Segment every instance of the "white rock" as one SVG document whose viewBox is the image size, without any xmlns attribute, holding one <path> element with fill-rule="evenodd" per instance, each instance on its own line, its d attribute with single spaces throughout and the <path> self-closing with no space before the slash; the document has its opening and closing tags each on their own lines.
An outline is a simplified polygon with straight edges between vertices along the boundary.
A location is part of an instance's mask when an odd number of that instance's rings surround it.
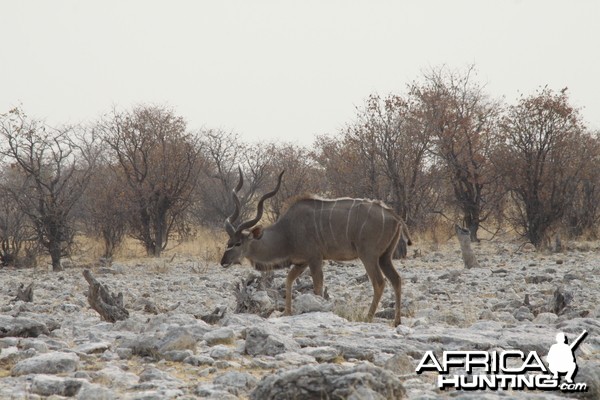
<svg viewBox="0 0 600 400">
<path fill-rule="evenodd" d="M 548 326 L 551 326 L 555 324 L 558 318 L 557 314 L 552 313 L 544 312 L 539 314 L 533 319 L 533 323 L 536 324 Z"/>
<path fill-rule="evenodd" d="M 89 354 L 98 353 L 102 353 L 111 347 L 111 343 L 106 341 L 102 342 L 85 343 L 78 346 L 74 348 L 75 352 Z"/>
<path fill-rule="evenodd" d="M 251 300 L 257 303 L 260 307 L 260 309 L 267 310 L 268 310 L 273 308 L 273 302 L 266 291 L 261 290 L 254 292 L 251 296 Z"/>
<path fill-rule="evenodd" d="M 314 312 L 318 312 L 329 311 L 331 308 L 331 304 L 326 301 L 323 297 L 308 293 L 300 295 L 294 299 L 293 306 L 294 313 L 299 314 Z"/>
<path fill-rule="evenodd" d="M 11 371 L 11 374 L 15 376 L 30 374 L 55 374 L 72 372 L 77 370 L 79 365 L 79 357 L 73 353 L 54 352 L 50 353 L 47 353 L 21 361 L 15 365 Z"/>
<path fill-rule="evenodd" d="M 272 356 L 289 351 L 299 350 L 300 346 L 292 338 L 280 333 L 275 329 L 266 325 L 249 328 L 246 334 L 246 346 L 245 351 L 250 355 L 268 355 Z"/>
<path fill-rule="evenodd" d="M 67 378 L 50 375 L 38 374 L 33 377 L 31 388 L 31 392 L 44 396 L 51 396 L 56 395 L 70 397 L 75 396 L 85 384 L 89 384 L 85 380 L 79 379 Z"/>
<path fill-rule="evenodd" d="M 235 337 L 235 333 L 234 330 L 228 327 L 222 327 L 208 332 L 203 336 L 203 340 L 205 340 L 209 346 L 216 344 L 228 343 L 232 342 Z"/>
<path fill-rule="evenodd" d="M 110 365 L 98 371 L 97 370 L 96 374 L 99 380 L 107 382 L 111 388 L 123 388 L 123 389 L 131 387 L 139 382 L 139 377 L 133 373 L 125 371 L 117 366 L 115 365 Z"/>
</svg>

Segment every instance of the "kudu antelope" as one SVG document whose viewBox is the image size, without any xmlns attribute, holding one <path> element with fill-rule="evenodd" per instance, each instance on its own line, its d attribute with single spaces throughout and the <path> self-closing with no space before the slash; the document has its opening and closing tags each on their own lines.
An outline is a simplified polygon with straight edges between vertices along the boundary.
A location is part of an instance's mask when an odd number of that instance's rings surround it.
<svg viewBox="0 0 600 400">
<path fill-rule="evenodd" d="M 241 169 L 239 183 L 232 192 L 236 210 L 224 222 L 229 239 L 220 264 L 225 268 L 247 258 L 255 265 L 292 265 L 286 280 L 286 293 L 285 314 L 290 316 L 292 309 L 292 284 L 308 266 L 312 274 L 314 293 L 323 296 L 323 277 L 322 266 L 323 260 L 347 261 L 359 258 L 363 263 L 373 286 L 374 294 L 367 318 L 371 322 L 379 303 L 385 286 L 384 274 L 392 284 L 395 294 L 395 326 L 401 323 L 401 279 L 392 263 L 392 255 L 402 234 L 411 245 L 407 227 L 402 219 L 391 209 L 380 201 L 347 198 L 333 199 L 323 199 L 313 196 L 300 198 L 293 202 L 274 224 L 265 228 L 257 224 L 262 218 L 264 201 L 275 195 L 280 188 L 283 172 L 279 175 L 276 188 L 259 199 L 255 218 L 234 226 L 240 212 L 240 203 L 237 193 L 244 184 Z"/>
</svg>

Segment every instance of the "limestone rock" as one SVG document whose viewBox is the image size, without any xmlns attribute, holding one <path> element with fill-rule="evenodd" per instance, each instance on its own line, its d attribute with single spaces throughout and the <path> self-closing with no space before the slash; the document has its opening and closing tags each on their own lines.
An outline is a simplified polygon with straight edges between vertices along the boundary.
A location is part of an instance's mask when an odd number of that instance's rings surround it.
<svg viewBox="0 0 600 400">
<path fill-rule="evenodd" d="M 168 351 L 175 350 L 179 350 L 194 349 L 197 342 L 197 338 L 190 332 L 184 328 L 173 328 L 169 329 L 163 338 L 157 342 L 158 350 L 162 353 Z"/>
<path fill-rule="evenodd" d="M 80 390 L 86 381 L 80 379 L 64 378 L 51 375 L 39 374 L 33 377 L 31 387 L 31 391 L 36 394 L 43 396 L 52 396 L 54 395 L 70 397 L 75 396 Z"/>
<path fill-rule="evenodd" d="M 218 376 L 214 379 L 213 383 L 219 385 L 226 387 L 229 392 L 236 395 L 254 388 L 258 384 L 258 379 L 252 375 L 244 372 L 230 371 Z"/>
<path fill-rule="evenodd" d="M 393 374 L 381 368 L 366 363 L 349 368 L 334 364 L 322 364 L 305 366 L 297 369 L 287 370 L 267 376 L 261 380 L 255 390 L 251 393 L 250 398 L 256 400 L 282 398 L 313 398 L 346 399 L 360 392 L 360 396 L 354 398 L 401 399 L 407 394 L 399 379 Z"/>
<path fill-rule="evenodd" d="M 12 376 L 17 376 L 29 374 L 57 374 L 77 371 L 79 364 L 79 357 L 73 353 L 53 352 L 43 354 L 18 362 L 11 371 Z"/>
<path fill-rule="evenodd" d="M 301 350 L 301 352 L 309 355 L 315 358 L 319 362 L 331 362 L 340 357 L 340 351 L 334 347 L 330 346 L 321 346 L 317 347 L 306 347 Z"/>
<path fill-rule="evenodd" d="M 9 337 L 37 337 L 42 334 L 49 335 L 49 330 L 45 323 L 28 318 L 20 317 L 14 317 L 0 314 L 0 338 Z"/>
<path fill-rule="evenodd" d="M 198 385 L 194 391 L 195 395 L 201 398 L 213 399 L 224 400 L 236 400 L 240 398 L 235 395 L 228 392 L 222 385 L 208 384 L 202 384 Z"/>
<path fill-rule="evenodd" d="M 586 399 L 600 399 L 600 361 L 596 360 L 597 361 L 578 361 L 578 371 L 574 382 L 581 382 L 587 384 L 587 391 L 575 394 L 575 397 Z"/>
<path fill-rule="evenodd" d="M 216 344 L 223 344 L 232 343 L 235 337 L 235 333 L 232 328 L 225 327 L 217 329 L 208 332 L 203 336 L 203 340 L 205 340 L 209 346 Z"/>
<path fill-rule="evenodd" d="M 414 374 L 416 366 L 414 362 L 404 353 L 397 353 L 385 362 L 384 367 L 387 371 L 400 375 Z"/>
<path fill-rule="evenodd" d="M 98 384 L 87 384 L 89 385 L 84 385 L 78 393 L 77 398 L 79 400 L 116 400 L 118 397 L 113 390 L 102 386 Z"/>
<path fill-rule="evenodd" d="M 128 372 L 122 369 L 116 365 L 108 365 L 108 366 L 99 371 L 96 372 L 97 379 L 101 381 L 108 382 L 111 388 L 128 388 L 138 383 L 140 378 L 132 372 Z"/>
<path fill-rule="evenodd" d="M 290 337 L 282 335 L 276 331 L 265 326 L 258 326 L 247 329 L 245 350 L 248 355 L 267 355 L 272 356 L 292 350 L 299 350 L 300 346 Z"/>
<path fill-rule="evenodd" d="M 325 311 L 329 311 L 331 308 L 331 306 L 323 297 L 308 293 L 304 293 L 295 298 L 293 304 L 293 309 L 295 314 L 300 314 L 314 312 Z"/>
</svg>

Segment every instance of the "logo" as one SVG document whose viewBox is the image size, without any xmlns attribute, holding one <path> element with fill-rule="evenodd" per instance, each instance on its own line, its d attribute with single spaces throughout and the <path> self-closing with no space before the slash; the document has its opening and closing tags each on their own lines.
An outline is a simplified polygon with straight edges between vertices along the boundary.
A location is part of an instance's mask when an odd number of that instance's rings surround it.
<svg viewBox="0 0 600 400">
<path fill-rule="evenodd" d="M 546 357 L 547 366 L 535 350 L 526 354 L 520 350 L 494 351 L 444 351 L 440 360 L 431 350 L 426 352 L 416 368 L 416 374 L 429 371 L 437 371 L 439 375 L 437 380 L 438 388 L 443 390 L 449 388 L 464 390 L 494 390 L 503 389 L 522 390 L 526 389 L 555 390 L 560 390 L 564 392 L 580 392 L 587 391 L 587 384 L 582 382 L 573 382 L 578 369 L 574 353 L 576 349 L 587 335 L 585 330 L 569 345 L 567 336 L 561 332 L 556 335 L 556 343 L 552 345 Z M 564 374 L 566 381 L 561 383 L 561 378 Z"/>
</svg>

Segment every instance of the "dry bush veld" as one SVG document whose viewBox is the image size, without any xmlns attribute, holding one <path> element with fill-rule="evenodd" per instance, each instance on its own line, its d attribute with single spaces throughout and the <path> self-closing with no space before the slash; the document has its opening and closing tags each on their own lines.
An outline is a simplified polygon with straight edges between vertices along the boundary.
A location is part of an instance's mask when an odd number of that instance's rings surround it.
<svg viewBox="0 0 600 400">
<path fill-rule="evenodd" d="M 123 201 L 127 203 L 129 234 L 143 244 L 148 255 L 159 256 L 167 246 L 171 234 L 180 228 L 180 235 L 186 228 L 185 213 L 193 200 L 193 194 L 198 183 L 203 160 L 200 143 L 197 136 L 188 132 L 185 120 L 166 107 L 151 106 L 139 106 L 128 112 L 114 112 L 96 125 L 95 129 L 101 133 L 104 141 L 112 152 L 113 165 L 125 182 Z"/>
<path fill-rule="evenodd" d="M 407 92 L 368 96 L 350 121 L 340 130 L 318 137 L 310 148 L 290 143 L 244 143 L 237 134 L 213 129 L 189 130 L 186 121 L 169 107 L 142 105 L 123 111 L 113 110 L 89 126 L 51 128 L 16 109 L 1 115 L 0 172 L 0 242 L 4 264 L 24 248 L 29 256 L 40 246 L 50 255 L 54 269 L 61 269 L 60 259 L 73 252 L 74 238 L 81 234 L 103 239 L 102 257 L 139 257 L 133 238 L 145 254 L 156 257 L 188 242 L 205 229 L 223 233 L 223 223 L 234 207 L 231 195 L 240 168 L 246 178 L 239 194 L 242 220 L 252 214 L 259 193 L 273 186 L 279 170 L 286 170 L 280 193 L 268 203 L 264 220 L 277 220 L 289 198 L 310 192 L 326 198 L 349 197 L 382 200 L 404 219 L 414 235 L 444 242 L 456 223 L 470 231 L 471 241 L 477 241 L 481 232 L 514 232 L 541 249 L 551 236 L 596 238 L 600 215 L 599 138 L 583 123 L 579 110 L 572 105 L 566 89 L 557 92 L 545 87 L 510 104 L 491 97 L 476 79 L 477 70 L 472 66 L 460 71 L 443 67 L 430 69 L 405 88 Z M 200 256 L 217 259 L 214 249 L 201 248 Z"/>
<path fill-rule="evenodd" d="M 596 146 L 587 146 L 590 142 L 590 134 L 586 131 L 578 111 L 571 106 L 565 89 L 558 93 L 544 87 L 535 94 L 522 97 L 517 104 L 509 107 L 501 122 L 502 146 L 500 146 L 495 157 L 495 162 L 505 179 L 504 184 L 513 201 L 514 207 L 509 221 L 518 229 L 537 247 L 542 246 L 549 232 L 556 228 L 577 198 L 577 192 L 585 183 L 586 172 L 592 167 L 592 160 L 598 156 Z M 587 216 L 593 220 L 595 216 Z"/>
<path fill-rule="evenodd" d="M 472 241 L 478 241 L 478 227 L 498 211 L 503 190 L 498 184 L 498 170 L 493 167 L 490 156 L 498 145 L 499 139 L 496 128 L 500 112 L 500 103 L 490 98 L 484 91 L 482 86 L 474 81 L 475 70 L 472 66 L 464 73 L 451 71 L 446 68 L 434 69 L 424 74 L 423 82 L 413 84 L 410 91 L 416 105 L 415 115 L 423 129 L 427 132 L 431 142 L 429 149 L 434 161 L 441 166 L 442 179 L 450 185 L 446 197 L 446 206 L 454 209 L 461 214 L 462 224 L 469 230 Z"/>
<path fill-rule="evenodd" d="M 58 272 L 62 269 L 61 258 L 69 254 L 76 230 L 74 225 L 73 210 L 87 188 L 90 177 L 100 152 L 97 139 L 94 135 L 85 135 L 84 131 L 76 127 L 66 127 L 54 128 L 29 117 L 19 109 L 13 109 L 9 113 L 0 115 L 0 138 L 2 142 L 0 149 L 0 155 L 8 159 L 11 167 L 15 169 L 21 184 L 11 185 L 6 181 L 2 182 L 3 190 L 8 192 L 21 211 L 27 215 L 40 245 L 44 247 L 50 256 L 53 269 Z"/>
</svg>

